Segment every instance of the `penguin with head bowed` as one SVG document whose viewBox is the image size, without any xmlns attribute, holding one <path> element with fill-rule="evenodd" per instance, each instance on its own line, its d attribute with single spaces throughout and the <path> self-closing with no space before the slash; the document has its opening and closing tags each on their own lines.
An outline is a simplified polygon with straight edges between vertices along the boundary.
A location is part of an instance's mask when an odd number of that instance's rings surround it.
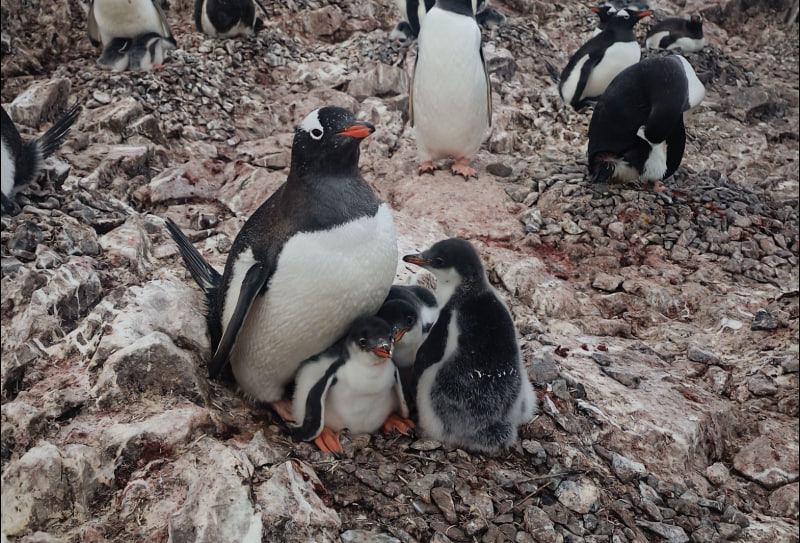
<svg viewBox="0 0 800 543">
<path fill-rule="evenodd" d="M 130 61 L 130 55 L 133 44 L 133 38 L 126 38 L 118 37 L 113 39 L 103 47 L 103 51 L 97 62 L 98 66 L 106 70 L 120 72 L 128 69 Z"/>
<path fill-rule="evenodd" d="M 259 0 L 195 0 L 194 11 L 194 19 L 197 30 L 211 37 L 220 38 L 227 38 L 253 35 L 265 27 L 262 19 L 256 16 L 255 2 L 257 2 L 262 12 L 266 14 L 266 10 Z"/>
<path fill-rule="evenodd" d="M 2 179 L 2 213 L 7 214 L 16 212 L 18 208 L 14 201 L 14 193 L 20 187 L 30 183 L 39 177 L 44 160 L 59 149 L 81 111 L 81 106 L 77 102 L 68 110 L 39 138 L 24 142 L 15 124 L 4 109 L 0 108 L 1 120 L 0 127 L 2 155 L 2 167 L 0 172 Z"/>
<path fill-rule="evenodd" d="M 212 379 L 229 363 L 239 387 L 250 396 L 266 403 L 282 399 L 285 385 L 290 382 L 302 361 L 323 351 L 343 336 L 355 318 L 377 312 L 390 288 L 397 265 L 397 244 L 392 216 L 388 206 L 379 199 L 361 175 L 358 166 L 360 141 L 374 131 L 372 124 L 357 121 L 350 111 L 336 107 L 324 107 L 309 114 L 295 131 L 288 180 L 252 214 L 233 242 L 222 276 L 210 266 L 170 220 L 166 223 L 192 276 L 207 295 L 207 321 L 214 355 L 207 366 Z"/>
<path fill-rule="evenodd" d="M 102 54 L 96 63 L 103 69 L 114 71 L 122 71 L 129 69 L 136 71 L 149 71 L 161 68 L 164 56 L 164 40 L 158 33 L 150 32 L 131 38 L 114 38 L 105 46 Z"/>
<path fill-rule="evenodd" d="M 514 323 L 509 310 L 487 279 L 478 253 L 470 243 L 464 240 L 452 238 L 438 242 L 422 253 L 404 256 L 404 261 L 422 266 L 433 273 L 437 278 L 436 296 L 440 309 L 439 317 L 417 353 L 413 372 L 418 424 L 423 433 L 446 444 L 482 453 L 496 453 L 516 443 L 519 425 L 529 422 L 536 409 L 536 396 L 521 359 Z"/>
<path fill-rule="evenodd" d="M 702 51 L 706 44 L 703 32 L 703 18 L 699 15 L 692 15 L 690 19 L 670 18 L 660 21 L 651 27 L 646 36 L 646 45 L 648 49 L 680 50 L 686 53 Z"/>
<path fill-rule="evenodd" d="M 164 39 L 163 48 L 172 49 L 177 45 L 161 7 L 153 0 L 93 0 L 89 12 L 88 29 L 90 40 L 93 45 L 102 45 L 105 49 L 115 38 L 132 39 L 150 33 L 154 33 Z"/>
<path fill-rule="evenodd" d="M 624 69 L 640 60 L 641 51 L 633 31 L 635 24 L 642 18 L 652 14 L 651 10 L 639 11 L 628 9 L 622 9 L 611 14 L 604 30 L 589 40 L 574 53 L 559 77 L 559 92 L 563 100 L 577 110 L 593 103 L 601 96 L 611 81 Z"/>
<path fill-rule="evenodd" d="M 656 183 L 670 176 L 676 171 L 682 160 L 686 138 L 683 113 L 699 104 L 705 95 L 705 90 L 688 61 L 679 55 L 646 59 L 624 70 L 609 86 L 595 108 L 589 126 L 588 154 L 590 175 L 595 183 L 644 181 Z"/>
<path fill-rule="evenodd" d="M 296 423 L 292 425 L 293 434 L 298 440 L 314 441 L 322 451 L 339 453 L 343 452 L 339 439 L 339 432 L 346 428 L 355 433 L 370 433 L 382 428 L 386 432 L 396 430 L 406 435 L 415 425 L 408 418 L 408 410 L 404 397 L 397 367 L 392 363 L 393 331 L 390 324 L 378 317 L 369 316 L 356 319 L 346 336 L 322 353 L 303 362 L 297 372 L 292 412 Z"/>
<path fill-rule="evenodd" d="M 465 178 L 477 177 L 477 172 L 470 165 L 470 161 L 477 153 L 491 125 L 492 111 L 490 81 L 481 45 L 481 31 L 476 21 L 470 0 L 438 0 L 425 17 L 420 30 L 418 52 L 411 82 L 409 102 L 410 123 L 414 128 L 418 151 L 422 162 L 418 173 L 433 173 L 435 169 L 433 161 L 442 158 L 456 158 L 451 168 L 452 172 Z"/>
</svg>

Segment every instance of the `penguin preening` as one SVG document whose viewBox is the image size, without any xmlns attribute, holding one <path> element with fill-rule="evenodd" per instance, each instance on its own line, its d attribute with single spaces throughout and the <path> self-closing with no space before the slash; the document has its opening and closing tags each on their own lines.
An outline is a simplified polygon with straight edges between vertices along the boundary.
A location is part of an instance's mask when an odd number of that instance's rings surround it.
<svg viewBox="0 0 800 543">
<path fill-rule="evenodd" d="M 177 44 L 173 36 L 163 11 L 159 5 L 152 0 L 93 0 L 90 8 L 88 22 L 88 31 L 90 40 L 94 46 L 101 45 L 105 48 L 116 38 L 129 39 L 133 40 L 138 37 L 150 33 L 154 33 L 164 39 L 162 46 L 166 50 L 175 48 Z"/>
<path fill-rule="evenodd" d="M 685 146 L 685 132 L 683 113 L 699 104 L 705 95 L 705 90 L 688 61 L 679 55 L 646 59 L 628 68 L 618 75 L 597 103 L 589 127 L 588 159 L 590 175 L 595 183 L 618 182 L 633 182 L 641 179 L 647 182 L 657 182 L 672 175 L 681 163 Z"/>
<path fill-rule="evenodd" d="M 367 316 L 356 320 L 346 336 L 322 353 L 303 362 L 297 373 L 292 412 L 295 423 L 291 426 L 296 439 L 315 442 L 320 449 L 327 452 L 343 452 L 339 439 L 339 432 L 346 428 L 355 433 L 371 433 L 381 428 L 388 432 L 394 429 L 406 435 L 415 425 L 410 420 L 397 368 L 392 362 L 393 334 L 391 325 L 379 317 Z"/>
<path fill-rule="evenodd" d="M 263 20 L 256 16 L 255 3 L 256 1 L 264 14 L 267 12 L 259 0 L 195 0 L 194 11 L 194 19 L 197 30 L 209 36 L 219 38 L 228 38 L 242 36 L 251 36 L 260 30 L 264 28 Z"/>
<path fill-rule="evenodd" d="M 2 163 L 1 173 L 2 177 L 2 213 L 13 213 L 17 208 L 14 199 L 15 190 L 37 179 L 40 173 L 44 160 L 59 149 L 81 111 L 80 103 L 75 103 L 39 138 L 24 143 L 15 124 L 5 110 L 1 107 Z"/>
<path fill-rule="evenodd" d="M 470 243 L 464 240 L 452 238 L 438 242 L 422 253 L 403 257 L 404 261 L 422 266 L 436 275 L 437 283 L 435 294 L 441 309 L 437 320 L 418 352 L 414 365 L 412 393 L 415 397 L 419 427 L 424 434 L 447 444 L 483 453 L 497 453 L 517 442 L 518 426 L 528 422 L 536 410 L 536 397 L 521 358 L 514 324 L 509 310 L 487 279 L 478 253 Z"/>
<path fill-rule="evenodd" d="M 563 100 L 577 110 L 593 103 L 601 96 L 609 84 L 621 71 L 640 60 L 641 50 L 633 31 L 635 24 L 642 18 L 652 14 L 651 10 L 639 11 L 628 9 L 623 9 L 611 14 L 604 30 L 589 40 L 574 53 L 559 77 L 559 92 Z"/>
<path fill-rule="evenodd" d="M 210 377 L 216 377 L 228 363 L 241 390 L 259 401 L 273 402 L 279 401 L 301 362 L 321 352 L 343 336 L 356 318 L 376 313 L 389 290 L 397 267 L 397 246 L 392 213 L 361 176 L 358 166 L 360 141 L 375 130 L 371 124 L 357 121 L 349 110 L 329 106 L 311 112 L 297 128 L 293 142 L 290 172 L 286 182 L 254 212 L 234 240 L 222 275 L 212 268 L 171 221 L 166 223 L 191 274 L 207 296 L 207 321 L 214 355 L 208 365 Z"/>
<path fill-rule="evenodd" d="M 419 47 L 410 88 L 409 105 L 410 123 L 414 128 L 417 147 L 422 164 L 419 169 L 420 174 L 435 172 L 433 160 L 452 157 L 456 159 L 450 171 L 466 178 L 477 177 L 477 172 L 470 165 L 470 161 L 477 153 L 491 125 L 492 111 L 490 81 L 481 45 L 481 34 L 469 0 L 437 0 L 436 4 L 426 15 L 419 35 Z"/>
<path fill-rule="evenodd" d="M 703 18 L 699 15 L 692 15 L 690 19 L 670 18 L 657 22 L 648 32 L 646 38 L 646 46 L 650 49 L 661 49 L 674 50 L 679 49 L 683 52 L 697 52 L 703 49 L 706 44 L 703 32 Z"/>
</svg>

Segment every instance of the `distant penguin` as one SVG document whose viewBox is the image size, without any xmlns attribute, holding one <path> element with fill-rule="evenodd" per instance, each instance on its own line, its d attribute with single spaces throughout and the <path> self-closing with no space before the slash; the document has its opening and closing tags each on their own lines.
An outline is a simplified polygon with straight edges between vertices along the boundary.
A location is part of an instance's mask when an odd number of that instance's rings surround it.
<svg viewBox="0 0 800 543">
<path fill-rule="evenodd" d="M 128 38 L 132 39 L 148 33 L 156 33 L 164 39 L 164 48 L 169 49 L 176 47 L 176 43 L 164 14 L 160 6 L 152 0 L 93 0 L 89 11 L 88 28 L 89 36 L 93 45 L 101 45 L 105 48 L 114 38 Z"/>
<path fill-rule="evenodd" d="M 434 293 L 420 285 L 392 285 L 381 310 L 392 303 L 401 302 L 412 308 L 415 320 L 399 341 L 395 343 L 393 359 L 398 366 L 402 368 L 412 367 L 417 351 L 435 322 L 438 315 L 438 305 Z M 377 314 L 381 317 L 381 311 Z"/>
<path fill-rule="evenodd" d="M 253 35 L 264 27 L 263 20 L 256 16 L 254 0 L 195 0 L 194 11 L 194 19 L 197 30 L 211 37 L 220 38 L 227 38 Z M 259 0 L 255 0 L 264 13 L 267 13 Z"/>
<path fill-rule="evenodd" d="M 292 411 L 295 423 L 292 427 L 293 434 L 298 440 L 314 441 L 321 450 L 328 452 L 343 452 L 339 439 L 339 432 L 346 428 L 355 434 L 370 433 L 382 428 L 386 431 L 397 430 L 405 434 L 415 425 L 407 418 L 409 414 L 402 389 L 397 368 L 392 362 L 392 333 L 390 325 L 378 317 L 368 316 L 356 320 L 347 335 L 324 352 L 303 362 L 297 372 Z"/>
<path fill-rule="evenodd" d="M 436 4 L 426 15 L 420 32 L 418 52 L 410 90 L 410 121 L 415 130 L 417 148 L 422 162 L 418 173 L 434 173 L 433 160 L 451 157 L 456 159 L 450 171 L 466 178 L 477 177 L 477 172 L 469 165 L 488 133 L 492 118 L 491 87 L 481 44 L 481 34 L 469 0 L 437 0 Z"/>
<path fill-rule="evenodd" d="M 647 34 L 646 41 L 647 48 L 654 49 L 680 50 L 687 53 L 700 51 L 705 47 L 706 43 L 703 32 L 703 18 L 699 15 L 692 15 L 690 19 L 670 18 L 660 21 L 651 27 Z"/>
<path fill-rule="evenodd" d="M 296 130 L 292 148 L 291 166 L 287 180 L 245 223 L 232 245 L 222 276 L 211 267 L 171 221 L 166 224 L 192 276 L 207 295 L 207 321 L 214 355 L 208 365 L 210 377 L 216 377 L 229 362 L 241 390 L 262 402 L 275 402 L 283 397 L 285 385 L 292 380 L 300 362 L 325 350 L 346 333 L 354 319 L 376 313 L 390 289 L 397 265 L 397 246 L 394 224 L 389 207 L 379 199 L 361 175 L 358 166 L 360 141 L 375 130 L 370 123 L 356 121 L 352 112 L 336 107 L 324 107 L 309 114 Z"/>
<path fill-rule="evenodd" d="M 559 91 L 563 100 L 577 110 L 593 103 L 602 95 L 608 85 L 620 71 L 640 60 L 641 50 L 633 31 L 635 24 L 643 17 L 651 15 L 651 11 L 639 11 L 623 9 L 612 14 L 604 30 L 588 41 L 573 55 L 559 77 Z"/>
<path fill-rule="evenodd" d="M 5 110 L 1 107 L 1 130 L 2 166 L 1 170 L 2 188 L 2 210 L 4 214 L 12 213 L 18 209 L 14 201 L 14 194 L 16 189 L 38 179 L 44 160 L 59 149 L 81 111 L 81 106 L 77 102 L 65 112 L 40 138 L 23 142 L 19 132 L 14 123 Z"/>
<path fill-rule="evenodd" d="M 609 21 L 617 10 L 612 6 L 607 4 L 599 7 L 590 7 L 590 10 L 598 15 L 599 21 L 598 25 L 593 32 L 593 37 L 601 33 L 606 27 Z"/>
<path fill-rule="evenodd" d="M 595 183 L 616 182 L 633 182 L 641 179 L 648 182 L 657 182 L 670 176 L 676 171 L 682 160 L 685 144 L 684 112 L 698 105 L 705 95 L 705 90 L 688 61 L 680 55 L 647 58 L 624 70 L 610 85 L 595 107 L 589 127 L 588 157 L 590 174 Z"/>
<path fill-rule="evenodd" d="M 521 358 L 514 324 L 509 310 L 486 278 L 478 253 L 468 241 L 453 238 L 438 242 L 420 254 L 404 256 L 404 261 L 422 266 L 433 273 L 437 278 L 436 297 L 441 308 L 439 316 L 430 333 L 418 352 L 414 367 L 415 394 L 419 428 L 425 435 L 449 445 L 483 453 L 496 453 L 516 443 L 519 425 L 529 422 L 536 409 L 537 400 Z"/>
</svg>

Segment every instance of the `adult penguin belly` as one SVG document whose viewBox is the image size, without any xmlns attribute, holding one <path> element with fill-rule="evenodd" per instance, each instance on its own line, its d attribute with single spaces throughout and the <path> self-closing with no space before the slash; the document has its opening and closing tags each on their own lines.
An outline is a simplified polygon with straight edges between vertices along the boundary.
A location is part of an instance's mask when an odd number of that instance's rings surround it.
<svg viewBox="0 0 800 543">
<path fill-rule="evenodd" d="M 294 235 L 285 244 L 279 256 L 275 273 L 269 282 L 267 294 L 256 299 L 242 327 L 230 354 L 231 366 L 237 382 L 244 392 L 261 401 L 268 402 L 277 401 L 283 397 L 285 385 L 293 378 L 300 362 L 323 351 L 345 334 L 356 317 L 377 312 L 390 287 L 396 272 L 397 252 L 395 232 L 391 214 L 386 204 L 381 204 L 375 216 L 360 218 L 324 231 L 305 232 Z M 239 285 L 254 261 L 252 255 L 244 252 L 235 266 L 231 285 Z M 239 296 L 238 289 L 232 289 L 226 297 L 222 322 L 229 323 Z M 308 263 L 313 254 L 313 264 Z"/>
<path fill-rule="evenodd" d="M 614 78 L 627 67 L 638 62 L 641 56 L 641 51 L 638 42 L 616 42 L 609 46 L 600 60 L 593 68 L 588 77 L 581 99 L 601 96 Z"/>
</svg>

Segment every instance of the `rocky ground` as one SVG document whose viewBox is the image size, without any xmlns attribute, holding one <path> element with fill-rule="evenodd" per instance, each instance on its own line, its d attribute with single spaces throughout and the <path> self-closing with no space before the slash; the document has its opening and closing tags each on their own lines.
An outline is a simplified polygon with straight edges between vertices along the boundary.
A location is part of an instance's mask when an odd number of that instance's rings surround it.
<svg viewBox="0 0 800 543">
<path fill-rule="evenodd" d="M 542 60 L 562 66 L 590 32 L 595 16 L 577 1 L 509 0 L 493 4 L 508 20 L 484 32 L 494 91 L 494 128 L 476 162 L 481 178 L 466 182 L 443 171 L 420 179 L 406 113 L 408 77 L 416 47 L 387 39 L 398 13 L 388 1 L 343 3 L 323 0 L 273 2 L 266 28 L 255 39 L 208 41 L 193 28 L 189 3 L 173 4 L 167 14 L 180 46 L 157 73 L 100 72 L 86 35 L 85 8 L 75 0 L 10 0 L 2 5 L 2 101 L 26 137 L 40 134 L 63 107 L 79 99 L 86 107 L 57 159 L 49 159 L 45 179 L 21 195 L 22 213 L 2 220 L 2 540 L 30 543 L 79 542 L 361 541 L 628 542 L 798 541 L 798 2 L 740 0 L 655 2 L 656 16 L 702 12 L 710 46 L 689 58 L 708 89 L 705 101 L 688 115 L 685 163 L 660 192 L 630 187 L 599 193 L 586 181 L 586 135 L 590 113 L 563 108 Z M 525 359 L 541 400 L 540 413 L 523 429 L 520 448 L 494 458 L 449 449 L 423 438 L 344 435 L 345 455 L 338 459 L 292 440 L 273 412 L 240 399 L 233 387 L 207 381 L 204 365 L 209 353 L 199 291 L 185 272 L 161 218 L 172 217 L 218 269 L 243 221 L 286 178 L 293 127 L 310 110 L 328 104 L 349 107 L 379 128 L 362 146 L 362 172 L 394 210 L 402 255 L 447 236 L 467 236 L 479 249 L 492 279 L 515 313 Z M 414 270 L 399 268 L 398 281 L 406 281 Z"/>
</svg>

